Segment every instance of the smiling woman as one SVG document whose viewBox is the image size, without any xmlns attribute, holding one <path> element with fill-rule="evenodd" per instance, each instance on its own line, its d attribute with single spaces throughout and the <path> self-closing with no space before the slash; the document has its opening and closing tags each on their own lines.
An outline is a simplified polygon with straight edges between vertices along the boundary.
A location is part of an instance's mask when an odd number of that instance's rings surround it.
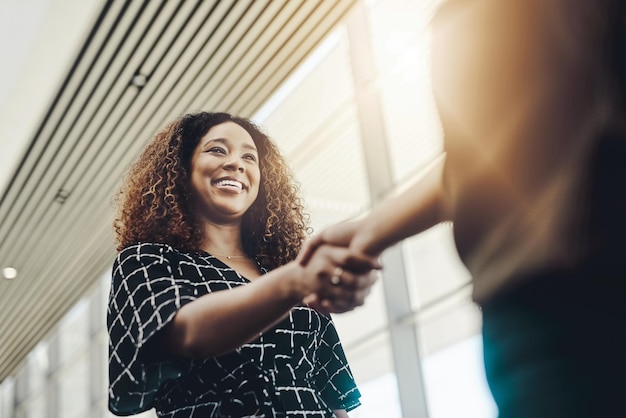
<svg viewBox="0 0 626 418">
<path fill-rule="evenodd" d="M 296 416 L 347 417 L 347 411 L 359 406 L 359 394 L 330 316 L 301 302 L 306 298 L 331 299 L 340 307 L 344 294 L 349 296 L 344 305 L 354 305 L 354 295 L 333 284 L 332 276 L 340 263 L 353 263 L 356 273 L 342 273 L 340 280 L 356 289 L 361 304 L 374 278 L 369 271 L 378 264 L 371 258 L 349 259 L 347 250 L 330 247 L 318 252 L 305 268 L 295 261 L 307 231 L 307 219 L 288 166 L 271 140 L 249 120 L 222 113 L 202 113 L 183 116 L 155 136 L 130 170 L 117 197 L 118 213 L 115 223 L 119 252 L 113 266 L 113 279 L 108 308 L 109 354 L 109 409 L 119 415 L 131 415 L 153 408 L 161 417 L 277 417 Z"/>
<path fill-rule="evenodd" d="M 218 222 L 238 221 L 241 217 L 257 198 L 259 189 L 260 173 L 257 148 L 250 134 L 242 127 L 236 123 L 230 121 L 212 127 L 202 139 L 193 154 L 191 164 L 191 181 L 193 192 L 195 214 L 198 219 L 206 218 L 207 226 L 213 224 L 212 220 Z M 206 234 L 206 238 L 210 239 L 211 234 Z M 211 243 L 206 244 L 211 247 Z"/>
</svg>

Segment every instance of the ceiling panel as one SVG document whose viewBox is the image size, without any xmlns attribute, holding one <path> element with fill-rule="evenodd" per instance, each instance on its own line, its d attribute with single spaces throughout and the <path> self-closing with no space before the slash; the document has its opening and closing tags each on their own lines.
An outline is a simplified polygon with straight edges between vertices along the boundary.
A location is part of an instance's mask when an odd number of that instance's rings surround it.
<svg viewBox="0 0 626 418">
<path fill-rule="evenodd" d="M 27 354 L 83 294 L 109 269 L 115 254 L 111 224 L 111 199 L 122 173 L 153 134 L 168 121 L 188 111 L 205 110 L 223 110 L 250 117 L 268 98 L 342 18 L 356 0 L 286 0 L 144 1 L 107 1 L 68 73 L 0 200 L 0 267 L 13 266 L 20 272 L 15 280 L 0 280 L 0 381 L 13 373 Z"/>
</svg>

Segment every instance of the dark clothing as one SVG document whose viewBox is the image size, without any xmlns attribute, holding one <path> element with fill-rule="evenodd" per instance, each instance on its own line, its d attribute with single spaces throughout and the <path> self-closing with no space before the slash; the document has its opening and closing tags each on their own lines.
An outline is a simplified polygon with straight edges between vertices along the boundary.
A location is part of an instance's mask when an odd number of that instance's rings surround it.
<svg viewBox="0 0 626 418">
<path fill-rule="evenodd" d="M 171 321 L 180 307 L 210 292 L 227 290 L 250 282 L 210 254 L 180 252 L 168 245 L 144 243 L 127 247 L 117 255 L 113 268 L 113 279 L 108 309 L 109 353 L 109 409 L 120 416 L 134 414 L 154 407 L 160 417 L 332 417 L 334 408 L 350 410 L 358 406 L 360 394 L 355 384 L 331 318 L 304 306 L 295 307 L 283 321 L 251 343 L 245 344 L 229 354 L 198 360 L 176 357 L 164 351 L 158 343 L 159 332 Z"/>
<path fill-rule="evenodd" d="M 626 272 L 612 277 L 597 273 L 554 272 L 527 280 L 524 286 L 483 306 L 483 331 L 486 374 L 501 418 L 561 418 L 626 417 L 626 407 L 623 400 L 626 392 L 626 335 L 623 331 L 626 316 L 625 291 L 622 286 L 616 287 L 615 283 L 626 280 Z"/>
</svg>

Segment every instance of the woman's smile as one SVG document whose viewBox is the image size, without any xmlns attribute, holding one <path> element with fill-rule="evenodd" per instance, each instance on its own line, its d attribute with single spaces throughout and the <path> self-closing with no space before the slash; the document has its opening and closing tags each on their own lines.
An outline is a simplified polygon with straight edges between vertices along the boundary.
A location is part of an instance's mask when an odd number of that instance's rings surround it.
<svg viewBox="0 0 626 418">
<path fill-rule="evenodd" d="M 228 191 L 236 192 L 240 192 L 246 189 L 243 183 L 237 180 L 228 178 L 220 179 L 214 181 L 215 186 L 220 189 Z"/>
<path fill-rule="evenodd" d="M 244 128 L 237 124 L 229 121 L 212 127 L 201 139 L 194 152 L 191 163 L 191 182 L 194 198 L 194 208 L 199 217 L 217 222 L 239 220 L 252 205 L 258 196 L 260 180 L 260 172 L 258 152 L 255 144 L 251 136 Z"/>
</svg>

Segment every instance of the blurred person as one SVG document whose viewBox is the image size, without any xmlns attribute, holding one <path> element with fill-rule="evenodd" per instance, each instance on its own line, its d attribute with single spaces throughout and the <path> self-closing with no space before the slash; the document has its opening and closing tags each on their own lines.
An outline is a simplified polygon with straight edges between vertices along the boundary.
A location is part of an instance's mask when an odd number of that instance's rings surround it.
<svg viewBox="0 0 626 418">
<path fill-rule="evenodd" d="M 355 255 L 377 256 L 389 247 L 440 222 L 452 221 L 457 251 L 473 277 L 473 297 L 482 310 L 484 356 L 487 379 L 502 418 L 626 417 L 623 396 L 626 386 L 626 333 L 623 322 L 626 317 L 626 104 L 626 7 L 621 0 L 574 1 L 556 0 L 451 0 L 442 5 L 433 22 L 432 69 L 433 89 L 444 132 L 444 153 L 409 190 L 378 205 L 362 218 L 332 226 L 307 243 L 299 260 L 306 266 L 309 256 L 327 244 L 348 246 Z M 333 310 L 333 301 L 313 297 L 311 303 Z"/>
<path fill-rule="evenodd" d="M 339 301 L 344 293 L 351 304 L 361 304 L 373 278 L 369 272 L 377 261 L 369 257 L 350 257 L 347 249 L 317 252 L 305 268 L 294 260 L 309 229 L 296 184 L 275 144 L 252 121 L 224 113 L 201 113 L 182 116 L 155 136 L 131 168 L 117 197 L 118 210 L 115 225 L 119 252 L 114 262 L 108 310 L 109 354 L 109 410 L 118 415 L 131 415 L 154 408 L 159 417 L 348 417 L 347 412 L 360 405 L 360 396 L 331 318 L 302 304 L 303 298 L 313 293 Z M 348 263 L 357 274 L 343 273 L 363 291 L 346 291 L 330 282 L 338 265 Z"/>
</svg>

